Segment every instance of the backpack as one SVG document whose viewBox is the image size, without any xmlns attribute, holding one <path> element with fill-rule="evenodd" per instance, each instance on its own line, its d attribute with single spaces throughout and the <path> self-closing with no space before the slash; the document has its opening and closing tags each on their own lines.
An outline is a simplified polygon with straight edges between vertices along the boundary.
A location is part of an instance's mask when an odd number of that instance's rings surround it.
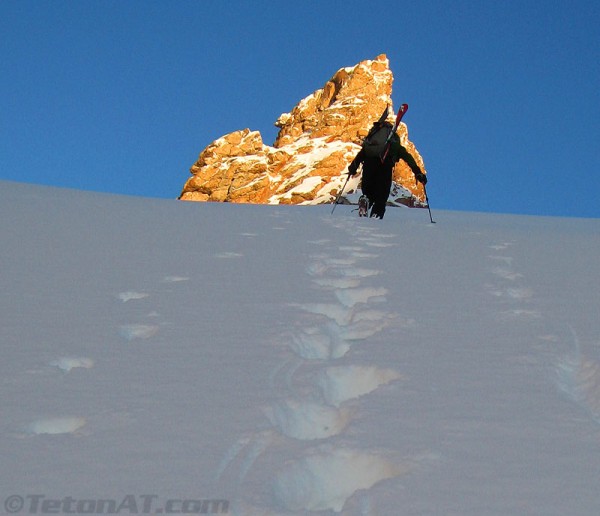
<svg viewBox="0 0 600 516">
<path fill-rule="evenodd" d="M 375 125 L 368 134 L 363 143 L 362 148 L 366 157 L 381 157 L 386 147 L 387 139 L 392 131 L 393 127 L 390 123 L 385 122 L 380 125 Z"/>
</svg>

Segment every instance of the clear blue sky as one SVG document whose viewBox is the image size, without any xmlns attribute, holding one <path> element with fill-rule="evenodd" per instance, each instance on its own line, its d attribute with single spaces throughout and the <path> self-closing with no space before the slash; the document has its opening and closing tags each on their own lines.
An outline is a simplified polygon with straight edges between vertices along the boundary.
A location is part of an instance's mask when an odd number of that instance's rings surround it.
<svg viewBox="0 0 600 516">
<path fill-rule="evenodd" d="M 600 217 L 600 35 L 599 1 L 477 0 L 466 1 L 376 2 L 348 0 L 279 2 L 262 0 L 130 1 L 49 1 L 1 0 L 0 9 L 0 179 L 154 197 L 176 198 L 201 150 L 220 135 L 247 127 L 260 131 L 269 145 L 276 136 L 275 120 L 304 97 L 320 87 L 339 69 L 386 52 L 395 76 L 394 103 L 409 102 L 410 110 L 405 118 L 411 137 L 423 156 L 429 176 L 428 190 L 432 208 L 566 216 Z"/>
</svg>

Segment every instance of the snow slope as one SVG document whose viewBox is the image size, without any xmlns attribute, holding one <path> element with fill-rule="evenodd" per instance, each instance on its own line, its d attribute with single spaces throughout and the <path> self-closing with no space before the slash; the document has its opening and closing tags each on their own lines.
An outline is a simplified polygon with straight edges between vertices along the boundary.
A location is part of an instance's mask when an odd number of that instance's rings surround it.
<svg viewBox="0 0 600 516">
<path fill-rule="evenodd" d="M 105 511 L 109 505 L 92 504 L 94 500 L 122 500 L 130 494 L 161 512 L 200 511 L 199 506 L 181 500 L 227 500 L 220 508 L 237 515 L 343 514 L 348 515 L 595 515 L 600 509 L 600 412 L 599 221 L 434 211 L 435 226 L 425 210 L 389 209 L 384 220 L 359 219 L 349 206 L 298 207 L 191 203 L 112 196 L 2 182 L 0 186 L 0 347 L 0 417 L 0 511 L 16 510 L 21 496 L 26 514 L 35 502 L 66 512 Z M 134 513 L 130 502 L 119 513 Z"/>
</svg>

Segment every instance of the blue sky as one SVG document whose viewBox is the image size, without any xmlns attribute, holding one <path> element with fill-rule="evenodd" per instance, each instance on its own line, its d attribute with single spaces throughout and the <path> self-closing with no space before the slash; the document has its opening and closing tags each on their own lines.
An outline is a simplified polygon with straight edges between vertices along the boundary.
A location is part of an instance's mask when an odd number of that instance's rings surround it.
<svg viewBox="0 0 600 516">
<path fill-rule="evenodd" d="M 64 1 L 3 0 L 0 6 L 0 179 L 144 196 L 177 198 L 201 149 L 223 134 L 248 127 L 260 131 L 268 145 L 276 138 L 275 119 L 322 85 L 340 68 L 386 53 L 395 77 L 393 97 L 396 106 L 407 101 L 411 107 L 405 119 L 411 137 L 424 158 L 429 177 L 428 191 L 432 208 L 562 216 L 600 217 L 600 144 L 600 8 L 597 1 L 480 0 L 476 1 L 372 2 L 350 0 L 298 1 Z"/>
</svg>

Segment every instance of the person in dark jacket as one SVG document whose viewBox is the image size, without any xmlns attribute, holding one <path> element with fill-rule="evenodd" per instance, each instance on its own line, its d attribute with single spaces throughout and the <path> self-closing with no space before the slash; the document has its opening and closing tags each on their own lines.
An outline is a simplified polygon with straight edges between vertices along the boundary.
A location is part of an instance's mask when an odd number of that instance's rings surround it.
<svg viewBox="0 0 600 516">
<path fill-rule="evenodd" d="M 356 174 L 360 164 L 362 164 L 362 192 L 368 199 L 368 205 L 371 209 L 370 216 L 382 219 L 384 215 L 392 183 L 392 175 L 395 164 L 400 160 L 404 160 L 410 167 L 417 181 L 425 185 L 427 181 L 427 177 L 421 170 L 412 156 L 401 144 L 399 136 L 394 132 L 390 144 L 390 148 L 383 161 L 379 156 L 371 157 L 366 154 L 364 146 L 348 167 L 350 177 Z M 392 130 L 392 125 L 388 122 L 376 122 L 369 134 L 378 130 L 383 126 L 388 126 Z"/>
</svg>

